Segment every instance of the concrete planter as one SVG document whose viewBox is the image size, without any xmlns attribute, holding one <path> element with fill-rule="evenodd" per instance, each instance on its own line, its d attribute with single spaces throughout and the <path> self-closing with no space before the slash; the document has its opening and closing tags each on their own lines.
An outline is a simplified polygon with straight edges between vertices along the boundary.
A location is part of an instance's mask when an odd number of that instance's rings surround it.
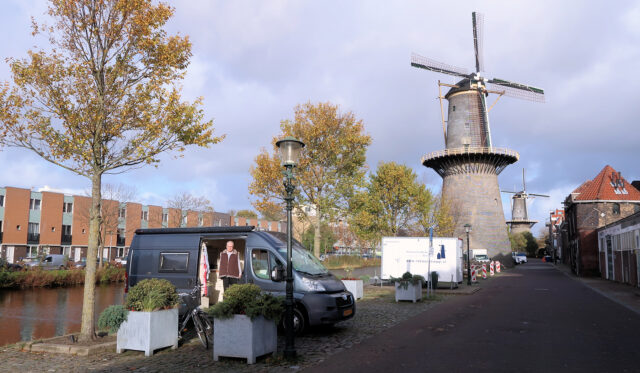
<svg viewBox="0 0 640 373">
<path fill-rule="evenodd" d="M 256 357 L 271 353 L 277 352 L 277 329 L 276 322 L 268 320 L 261 316 L 251 320 L 247 315 L 235 315 L 229 319 L 214 319 L 214 332 L 213 355 L 214 361 L 218 361 L 220 356 L 231 357 L 246 358 L 248 364 L 255 364 Z"/>
<path fill-rule="evenodd" d="M 117 333 L 116 353 L 120 353 L 126 350 L 133 350 L 144 351 L 146 356 L 151 356 L 154 352 L 157 349 L 171 346 L 175 350 L 178 346 L 178 308 L 166 310 L 149 312 L 143 312 L 129 311 L 127 319 L 120 327 Z"/>
<path fill-rule="evenodd" d="M 402 300 L 406 300 L 414 302 L 414 303 L 422 298 L 422 282 L 418 281 L 415 285 L 410 282 L 403 282 L 407 285 L 405 290 L 404 285 L 399 282 L 395 282 L 395 298 L 396 302 Z"/>
<path fill-rule="evenodd" d="M 359 299 L 363 298 L 363 280 L 342 280 L 345 286 L 347 291 L 351 292 L 356 300 Z"/>
</svg>

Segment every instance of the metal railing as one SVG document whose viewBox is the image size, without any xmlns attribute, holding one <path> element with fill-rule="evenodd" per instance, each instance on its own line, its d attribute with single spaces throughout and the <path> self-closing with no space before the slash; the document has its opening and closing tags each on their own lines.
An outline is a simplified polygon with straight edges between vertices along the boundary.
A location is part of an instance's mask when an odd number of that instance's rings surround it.
<svg viewBox="0 0 640 373">
<path fill-rule="evenodd" d="M 447 149 L 431 152 L 427 154 L 422 157 L 422 162 L 428 159 L 431 159 L 439 157 L 454 155 L 477 154 L 494 154 L 510 156 L 514 157 L 519 160 L 519 153 L 513 150 L 505 148 L 487 147 L 465 147 L 463 148 L 459 148 Z"/>
<path fill-rule="evenodd" d="M 72 242 L 72 235 L 64 234 L 62 234 L 61 237 L 61 244 L 64 245 L 70 245 Z"/>
<path fill-rule="evenodd" d="M 30 244 L 38 244 L 40 239 L 40 234 L 38 233 L 28 233 L 27 238 L 27 243 Z"/>
</svg>

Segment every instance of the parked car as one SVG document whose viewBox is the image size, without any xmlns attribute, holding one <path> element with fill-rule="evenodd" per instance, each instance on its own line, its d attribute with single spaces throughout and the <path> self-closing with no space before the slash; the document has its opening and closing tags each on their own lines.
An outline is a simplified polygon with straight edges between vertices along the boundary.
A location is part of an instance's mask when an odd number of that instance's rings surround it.
<svg viewBox="0 0 640 373">
<path fill-rule="evenodd" d="M 126 266 L 127 262 L 127 257 L 125 256 L 121 257 L 116 257 L 114 261 L 117 264 L 115 265 Z"/>
<path fill-rule="evenodd" d="M 0 258 L 0 269 L 4 270 L 13 271 L 18 271 L 23 269 L 23 266 L 19 265 L 21 264 L 13 263 L 9 263 L 5 260 Z"/>
<path fill-rule="evenodd" d="M 43 260 L 31 261 L 27 263 L 28 268 L 32 269 L 39 268 L 47 270 L 62 269 L 66 268 L 68 260 L 66 256 L 61 254 L 50 254 L 41 259 Z"/>
<path fill-rule="evenodd" d="M 86 268 L 86 257 L 82 257 L 81 260 L 74 263 L 74 267 L 77 268 L 82 268 L 82 269 Z M 97 265 L 99 263 L 99 259 L 97 258 L 96 257 L 96 261 Z"/>
<path fill-rule="evenodd" d="M 514 261 L 515 264 L 518 264 L 527 263 L 527 257 L 525 253 L 516 252 L 512 252 L 512 257 Z"/>
</svg>

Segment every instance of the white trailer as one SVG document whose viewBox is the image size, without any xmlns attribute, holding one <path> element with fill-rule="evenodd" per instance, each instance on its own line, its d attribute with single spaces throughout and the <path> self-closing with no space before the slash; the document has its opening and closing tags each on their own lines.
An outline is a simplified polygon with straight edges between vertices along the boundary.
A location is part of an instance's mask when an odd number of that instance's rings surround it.
<svg viewBox="0 0 640 373">
<path fill-rule="evenodd" d="M 386 279 L 392 277 L 399 278 L 406 272 L 421 275 L 428 279 L 429 275 L 428 271 L 429 265 L 432 272 L 437 272 L 439 276 L 438 283 L 447 288 L 452 282 L 455 287 L 463 281 L 463 275 L 462 240 L 455 238 L 433 237 L 433 250 L 431 254 L 429 263 L 429 255 L 430 239 L 426 237 L 382 237 L 381 278 Z"/>
</svg>

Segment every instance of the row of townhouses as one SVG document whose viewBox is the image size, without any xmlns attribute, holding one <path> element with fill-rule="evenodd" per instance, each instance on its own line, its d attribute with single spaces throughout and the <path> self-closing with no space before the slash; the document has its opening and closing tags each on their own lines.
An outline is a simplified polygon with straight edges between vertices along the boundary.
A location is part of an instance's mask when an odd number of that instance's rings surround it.
<svg viewBox="0 0 640 373">
<path fill-rule="evenodd" d="M 564 203 L 564 210 L 557 210 L 551 213 L 549 225 L 551 247 L 554 255 L 571 268 L 573 272 L 580 276 L 600 276 L 607 279 L 640 287 L 640 183 L 636 181 L 630 183 L 617 171 L 610 166 L 605 166 L 594 178 L 583 183 L 566 197 Z"/>
<path fill-rule="evenodd" d="M 11 187 L 0 188 L 0 257 L 11 263 L 44 254 L 65 254 L 74 262 L 86 257 L 88 241 L 90 197 L 64 194 L 48 191 L 37 192 L 27 189 Z M 122 202 L 111 200 L 103 200 L 103 229 L 102 233 L 104 248 L 102 256 L 110 261 L 118 257 L 125 256 L 136 229 L 146 228 L 216 226 L 247 226 L 252 225 L 265 230 L 285 232 L 287 226 L 284 222 L 250 219 L 212 211 L 183 211 L 178 209 L 130 202 Z"/>
</svg>

